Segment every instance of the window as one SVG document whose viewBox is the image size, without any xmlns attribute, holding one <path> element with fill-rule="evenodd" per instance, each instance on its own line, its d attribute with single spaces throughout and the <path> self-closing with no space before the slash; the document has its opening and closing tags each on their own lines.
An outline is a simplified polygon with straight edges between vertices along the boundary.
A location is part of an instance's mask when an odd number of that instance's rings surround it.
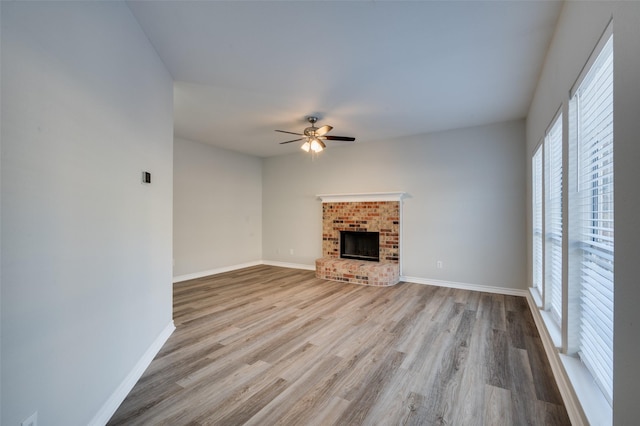
<svg viewBox="0 0 640 426">
<path fill-rule="evenodd" d="M 534 151 L 532 159 L 532 298 L 541 308 L 540 317 L 551 340 L 557 346 L 559 358 L 589 421 L 595 424 L 612 424 L 613 376 L 614 254 L 614 179 L 613 96 L 614 74 L 613 29 L 611 21 L 580 74 L 562 108 L 547 130 L 542 144 Z"/>
<path fill-rule="evenodd" d="M 563 177 L 562 168 L 562 114 L 555 119 L 545 139 L 545 213 L 545 307 L 551 312 L 551 316 L 558 326 L 561 326 L 562 316 L 562 233 L 562 181 Z"/>
<path fill-rule="evenodd" d="M 542 235 L 543 217 L 542 213 L 543 191 L 542 185 L 543 181 L 542 177 L 543 173 L 542 162 L 542 146 L 539 146 L 534 155 L 532 161 L 532 184 L 533 228 L 533 257 L 532 261 L 533 267 L 533 287 L 538 291 L 540 296 L 542 296 L 543 257 L 543 244 Z"/>
<path fill-rule="evenodd" d="M 572 236 L 579 248 L 576 263 L 579 294 L 579 325 L 578 354 L 609 401 L 612 402 L 613 372 L 613 316 L 614 260 L 613 137 L 613 37 L 610 36 L 575 91 L 570 102 L 573 122 L 575 146 L 572 150 L 577 158 L 571 160 L 575 167 L 577 187 L 569 206 L 571 216 L 576 218 L 576 232 Z"/>
</svg>

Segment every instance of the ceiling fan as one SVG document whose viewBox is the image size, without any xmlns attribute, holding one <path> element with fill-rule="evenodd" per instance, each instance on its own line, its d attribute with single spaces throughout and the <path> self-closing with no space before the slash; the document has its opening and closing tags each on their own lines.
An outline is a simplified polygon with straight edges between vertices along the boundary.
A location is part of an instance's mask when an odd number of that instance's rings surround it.
<svg viewBox="0 0 640 426">
<path fill-rule="evenodd" d="M 314 116 L 308 116 L 307 120 L 312 126 L 305 128 L 303 134 L 281 130 L 274 130 L 283 133 L 298 135 L 304 137 L 279 143 L 282 144 L 286 144 L 303 140 L 305 140 L 304 144 L 300 148 L 307 152 L 311 151 L 317 153 L 323 150 L 326 146 L 323 141 L 327 140 L 344 141 L 349 141 L 347 142 L 355 141 L 355 138 L 342 136 L 331 136 L 326 134 L 331 131 L 334 127 L 327 125 L 318 128 L 314 126 L 318 119 L 318 118 Z"/>
</svg>

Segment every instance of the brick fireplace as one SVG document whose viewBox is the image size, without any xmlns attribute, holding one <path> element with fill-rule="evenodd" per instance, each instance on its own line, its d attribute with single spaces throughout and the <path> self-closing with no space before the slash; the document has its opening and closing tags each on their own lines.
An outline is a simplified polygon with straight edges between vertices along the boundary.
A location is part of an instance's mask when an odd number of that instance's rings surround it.
<svg viewBox="0 0 640 426">
<path fill-rule="evenodd" d="M 376 286 L 390 286 L 399 282 L 400 268 L 401 205 L 404 192 L 389 193 L 326 195 L 321 195 L 323 213 L 322 258 L 316 260 L 316 276 L 322 279 Z M 340 231 L 365 232 L 379 232 L 379 261 L 373 261 L 346 259 L 340 257 Z"/>
</svg>

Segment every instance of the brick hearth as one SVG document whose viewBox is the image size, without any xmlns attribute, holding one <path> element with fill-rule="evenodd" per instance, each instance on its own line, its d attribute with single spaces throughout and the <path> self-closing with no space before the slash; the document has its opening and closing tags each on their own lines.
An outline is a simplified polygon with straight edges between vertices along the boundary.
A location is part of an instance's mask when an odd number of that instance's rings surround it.
<svg viewBox="0 0 640 426">
<path fill-rule="evenodd" d="M 324 257 L 316 260 L 316 276 L 319 278 L 336 281 L 340 281 L 358 284 L 374 286 L 389 286 L 398 283 L 399 279 L 399 265 L 396 263 L 383 263 L 326 257 Z"/>
</svg>

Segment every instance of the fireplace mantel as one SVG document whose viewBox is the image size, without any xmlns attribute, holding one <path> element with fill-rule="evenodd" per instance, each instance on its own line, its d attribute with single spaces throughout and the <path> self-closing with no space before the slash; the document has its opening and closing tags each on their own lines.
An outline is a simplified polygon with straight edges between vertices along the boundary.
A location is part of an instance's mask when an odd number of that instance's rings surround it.
<svg viewBox="0 0 640 426">
<path fill-rule="evenodd" d="M 406 196 L 406 192 L 375 192 L 371 193 L 361 193 L 339 194 L 320 194 L 316 196 L 324 203 L 345 202 L 361 202 L 384 201 L 401 201 Z"/>
</svg>

